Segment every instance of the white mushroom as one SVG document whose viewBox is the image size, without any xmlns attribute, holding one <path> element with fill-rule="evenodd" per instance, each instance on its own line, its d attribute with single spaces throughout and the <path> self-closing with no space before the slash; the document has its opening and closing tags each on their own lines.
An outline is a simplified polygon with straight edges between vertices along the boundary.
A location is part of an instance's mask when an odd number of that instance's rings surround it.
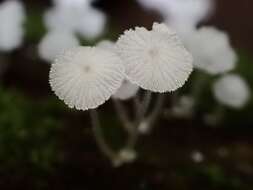
<svg viewBox="0 0 253 190">
<path fill-rule="evenodd" d="M 122 58 L 126 71 L 127 79 L 131 82 L 138 85 L 144 89 L 156 92 L 167 92 L 176 90 L 184 84 L 192 71 L 192 57 L 188 51 L 183 46 L 183 45 L 174 31 L 170 30 L 165 24 L 161 24 L 153 23 L 153 29 L 150 31 L 143 27 L 137 27 L 133 30 L 131 29 L 125 32 L 119 39 L 116 44 L 118 53 Z"/>
<path fill-rule="evenodd" d="M 51 67 L 50 74 L 50 84 L 53 90 L 58 97 L 62 100 L 71 108 L 75 108 L 79 110 L 85 110 L 92 109 L 96 108 L 110 98 L 112 94 L 114 94 L 121 85 L 123 80 L 125 76 L 124 72 L 124 68 L 120 62 L 121 61 L 117 55 L 112 53 L 112 52 L 93 47 L 80 47 L 67 51 L 62 55 L 57 58 Z"/>
</svg>

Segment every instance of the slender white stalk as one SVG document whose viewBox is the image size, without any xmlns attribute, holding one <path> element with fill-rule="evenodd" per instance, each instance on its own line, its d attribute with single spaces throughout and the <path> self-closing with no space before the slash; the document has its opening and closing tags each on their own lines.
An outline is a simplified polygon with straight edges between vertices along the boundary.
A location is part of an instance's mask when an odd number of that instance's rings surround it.
<svg viewBox="0 0 253 190">
<path fill-rule="evenodd" d="M 140 112 L 137 118 L 133 121 L 130 119 L 126 109 L 122 103 L 118 100 L 115 99 L 113 100 L 116 111 L 124 127 L 128 134 L 128 137 L 125 145 L 119 152 L 119 153 L 115 152 L 107 143 L 103 134 L 99 120 L 98 112 L 95 110 L 91 110 L 90 112 L 93 128 L 94 135 L 97 143 L 102 153 L 110 159 L 115 166 L 119 166 L 125 162 L 120 158 L 120 153 L 123 150 L 134 150 L 135 147 L 138 141 L 138 138 L 139 134 L 137 128 L 142 122 L 146 120 L 148 122 L 148 126 L 151 127 L 157 119 L 161 113 L 164 101 L 165 95 L 161 94 L 158 97 L 154 108 L 151 112 L 149 116 L 145 120 L 145 114 L 147 113 L 150 103 L 152 99 L 152 94 L 151 92 L 147 92 L 144 96 L 143 100 L 141 101 L 139 106 Z"/>
<path fill-rule="evenodd" d="M 158 118 L 160 114 L 162 111 L 164 104 L 165 100 L 165 96 L 164 94 L 160 94 L 157 98 L 155 106 L 153 110 L 150 115 L 149 114 L 148 121 L 151 128 L 152 126 Z"/>
<path fill-rule="evenodd" d="M 145 124 L 145 129 L 146 127 L 145 131 L 149 131 L 152 130 L 153 127 L 155 122 L 156 122 L 158 118 L 162 112 L 165 100 L 165 97 L 167 97 L 163 94 L 159 94 L 155 103 L 155 106 L 149 115 L 144 119 L 142 121 L 138 126 L 139 127 L 142 125 L 140 124 Z M 140 128 L 139 131 L 141 130 Z"/>
<path fill-rule="evenodd" d="M 143 99 L 140 103 L 139 109 L 137 111 L 136 125 L 142 121 L 149 108 L 152 98 L 152 92 L 150 91 L 146 91 L 144 95 Z"/>
<path fill-rule="evenodd" d="M 127 111 L 123 104 L 119 101 L 118 100 L 114 100 L 114 104 L 116 109 L 117 115 L 118 113 L 119 118 L 121 121 L 123 126 L 126 130 L 128 132 L 128 136 L 126 144 L 123 149 L 125 149 L 129 150 L 134 149 L 135 146 L 137 142 L 138 136 L 138 134 L 135 123 L 137 122 L 132 122 L 129 117 L 127 113 Z"/>
<path fill-rule="evenodd" d="M 139 111 L 138 109 L 137 115 L 134 126 L 134 130 L 129 135 L 129 137 L 125 147 L 125 149 L 133 149 L 137 143 L 139 134 L 138 131 L 138 126 L 142 123 L 149 108 L 150 104 L 152 100 L 152 92 L 150 91 L 146 91 L 143 98 L 142 102 L 137 102 L 139 106 Z M 140 99 L 135 99 L 138 100 Z"/>
<path fill-rule="evenodd" d="M 127 111 L 124 106 L 119 100 L 115 99 L 113 99 L 114 105 L 117 113 L 119 117 L 122 122 L 123 126 L 128 133 L 132 133 L 132 132 L 134 129 L 133 123 L 131 121 L 128 115 Z"/>
<path fill-rule="evenodd" d="M 140 109 L 141 103 L 140 99 L 138 95 L 138 93 L 133 99 L 133 103 L 136 113 L 137 116 L 137 111 Z"/>
<path fill-rule="evenodd" d="M 90 114 L 92 125 L 93 133 L 96 141 L 99 147 L 101 152 L 111 160 L 113 164 L 118 158 L 118 156 L 117 154 L 107 143 L 103 134 L 99 120 L 99 116 L 97 111 L 95 110 L 90 110 Z"/>
</svg>

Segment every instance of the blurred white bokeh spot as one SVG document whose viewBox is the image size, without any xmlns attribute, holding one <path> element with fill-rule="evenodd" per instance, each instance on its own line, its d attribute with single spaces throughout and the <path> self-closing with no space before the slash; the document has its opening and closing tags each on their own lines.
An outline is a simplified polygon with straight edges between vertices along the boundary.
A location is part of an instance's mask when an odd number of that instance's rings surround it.
<svg viewBox="0 0 253 190">
<path fill-rule="evenodd" d="M 95 0 L 53 0 L 54 4 L 57 6 L 77 6 L 75 7 L 82 6 L 90 6 L 90 4 Z"/>
<path fill-rule="evenodd" d="M 54 29 L 63 30 L 67 30 L 74 33 L 79 35 L 84 38 L 89 39 L 96 38 L 104 32 L 106 23 L 106 15 L 101 11 L 94 8 L 86 2 L 85 4 L 79 0 L 75 5 L 72 1 L 71 5 L 67 5 L 71 2 L 60 3 L 56 3 L 56 6 L 52 7 L 45 12 L 44 17 L 44 22 L 48 30 L 56 30 Z"/>
<path fill-rule="evenodd" d="M 191 117 L 194 111 L 194 107 L 195 103 L 194 99 L 190 96 L 183 95 L 185 96 L 181 96 L 176 104 L 172 108 L 172 114 L 177 117 L 182 117 L 184 118 Z"/>
<path fill-rule="evenodd" d="M 168 2 L 168 11 L 170 20 L 175 23 L 176 22 L 184 24 L 190 24 L 196 26 L 201 21 L 205 20 L 212 13 L 213 7 L 213 1 L 211 0 L 167 0 Z"/>
<path fill-rule="evenodd" d="M 158 11 L 163 16 L 165 20 L 169 19 L 170 23 L 171 26 L 172 24 L 173 23 L 177 23 L 196 26 L 200 21 L 202 21 L 208 17 L 212 12 L 214 5 L 214 4 L 212 0 L 138 0 L 138 2 L 146 8 L 152 10 Z"/>
<path fill-rule="evenodd" d="M 38 49 L 39 56 L 43 59 L 47 61 L 52 62 L 56 57 L 58 55 L 64 51 L 72 48 L 75 47 L 79 46 L 79 42 L 76 36 L 69 32 L 63 31 L 54 30 L 49 32 L 42 38 L 42 39 L 39 44 Z"/>
<path fill-rule="evenodd" d="M 231 46 L 228 34 L 213 27 L 203 27 L 197 30 L 193 30 L 188 36 L 183 38 L 187 48 L 193 54 L 194 60 L 193 64 L 195 68 L 202 70 L 210 74 L 220 74 L 228 72 L 234 69 L 236 65 L 237 59 L 237 54 Z"/>
<path fill-rule="evenodd" d="M 13 50 L 17 48 L 22 44 L 25 31 L 23 25 L 25 21 L 26 17 L 25 10 L 23 4 L 19 1 L 6 1 L 1 4 L 0 5 L 0 51 L 9 51 Z"/>
<path fill-rule="evenodd" d="M 199 163 L 203 162 L 204 161 L 204 157 L 203 153 L 197 150 L 193 151 L 191 154 L 191 158 L 194 162 Z"/>
<path fill-rule="evenodd" d="M 218 102 L 219 102 L 224 105 L 234 108 L 242 108 L 247 103 L 250 98 L 250 89 L 248 85 L 244 79 L 240 76 L 235 74 L 227 74 L 218 79 L 213 86 L 213 90 L 214 96 Z"/>
</svg>

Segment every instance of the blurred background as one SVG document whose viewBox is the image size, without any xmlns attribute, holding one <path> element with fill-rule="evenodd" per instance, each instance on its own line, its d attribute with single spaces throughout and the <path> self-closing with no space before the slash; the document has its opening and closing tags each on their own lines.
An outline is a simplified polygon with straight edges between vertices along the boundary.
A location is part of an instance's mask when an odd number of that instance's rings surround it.
<svg viewBox="0 0 253 190">
<path fill-rule="evenodd" d="M 237 110 L 222 105 L 222 120 L 217 123 L 210 118 L 206 122 L 206 115 L 215 111 L 217 104 L 211 92 L 211 87 L 214 76 L 209 77 L 201 92 L 198 96 L 198 105 L 195 112 L 189 117 L 168 117 L 166 111 L 162 114 L 153 131 L 147 135 L 141 136 L 137 147 L 138 159 L 133 163 L 114 168 L 99 150 L 93 137 L 88 113 L 70 109 L 54 95 L 49 86 L 48 79 L 50 64 L 38 52 L 38 45 L 49 30 L 43 19 L 44 12 L 55 5 L 49 0 L 20 0 L 25 10 L 24 32 L 21 44 L 10 50 L 0 49 L 0 189 L 74 189 L 72 190 L 105 188 L 114 189 L 159 190 L 164 189 L 187 190 L 195 189 L 216 190 L 220 189 L 239 190 L 253 190 L 253 99 L 251 98 L 243 108 Z M 208 18 L 200 22 L 198 26 L 214 26 L 221 30 L 226 31 L 238 56 L 238 63 L 234 71 L 245 79 L 251 90 L 253 86 L 253 2 L 249 0 L 234 1 L 228 0 L 217 0 L 213 11 Z M 164 21 L 163 15 L 155 9 L 148 9 L 136 0 L 95 0 L 92 4 L 93 8 L 103 12 L 106 16 L 106 22 L 102 33 L 91 39 L 86 38 L 79 34 L 79 43 L 83 45 L 93 45 L 103 39 L 107 39 L 115 41 L 124 30 L 137 26 L 144 26 L 150 29 L 154 21 L 159 22 Z M 103 128 L 107 138 L 116 149 L 125 137 L 115 116 L 113 104 L 109 101 L 99 108 L 103 122 Z M 193 74 L 186 86 L 179 90 L 179 94 L 189 91 L 197 73 Z M 172 93 L 166 102 L 166 108 L 174 102 Z M 5 22 L 12 22 L 10 17 L 5 17 Z M 5 25 L 0 23 L 0 34 Z"/>
</svg>

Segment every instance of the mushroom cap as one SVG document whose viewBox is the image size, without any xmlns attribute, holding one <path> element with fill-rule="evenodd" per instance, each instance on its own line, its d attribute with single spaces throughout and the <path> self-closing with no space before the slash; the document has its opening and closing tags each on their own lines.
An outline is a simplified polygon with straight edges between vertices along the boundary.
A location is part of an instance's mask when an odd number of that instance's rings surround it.
<svg viewBox="0 0 253 190">
<path fill-rule="evenodd" d="M 135 96 L 137 93 L 139 89 L 139 85 L 138 87 L 137 85 L 132 83 L 126 79 L 122 82 L 122 84 L 121 86 L 113 96 L 113 98 L 123 100 L 127 100 Z M 105 40 L 101 40 L 96 46 L 96 47 L 105 49 L 109 51 L 116 52 L 115 43 L 111 42 L 113 41 Z"/>
<path fill-rule="evenodd" d="M 222 103 L 221 104 L 229 106 L 237 109 L 241 108 L 246 104 L 250 97 L 250 90 L 248 85 L 243 78 L 242 79 L 239 75 L 233 74 L 227 74 L 218 79 L 213 86 L 213 90 L 214 96 L 218 102 Z"/>
<path fill-rule="evenodd" d="M 134 31 L 132 29 L 125 31 L 123 35 L 118 40 L 116 44 L 118 53 L 122 59 L 126 69 L 126 75 L 128 80 L 133 83 L 136 84 L 144 89 L 156 92 L 167 92 L 176 90 L 184 84 L 192 71 L 192 57 L 188 51 L 183 46 L 183 45 L 174 31 L 170 30 L 165 24 L 160 24 L 154 23 L 152 31 L 149 31 L 143 27 L 136 27 Z"/>
<path fill-rule="evenodd" d="M 50 78 L 50 84 L 52 89 L 58 97 L 62 100 L 71 108 L 75 108 L 79 110 L 85 110 L 97 108 L 98 106 L 102 104 L 111 97 L 121 85 L 123 80 L 125 76 L 124 72 L 124 68 L 120 62 L 121 61 L 117 55 L 109 51 L 104 50 L 93 47 L 77 47 L 79 48 L 74 48 L 66 52 L 57 58 L 51 67 L 49 78 Z"/>
</svg>

